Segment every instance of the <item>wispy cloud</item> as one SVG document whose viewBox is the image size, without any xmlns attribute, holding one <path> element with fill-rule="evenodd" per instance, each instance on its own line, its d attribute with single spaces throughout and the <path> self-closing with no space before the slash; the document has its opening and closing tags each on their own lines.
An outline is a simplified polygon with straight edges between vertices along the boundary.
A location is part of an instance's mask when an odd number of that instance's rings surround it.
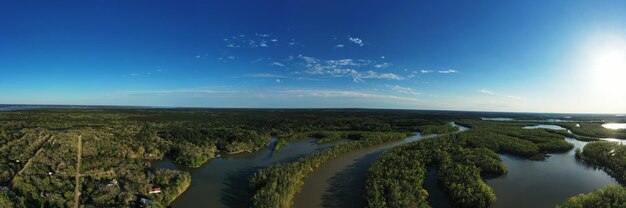
<svg viewBox="0 0 626 208">
<path fill-rule="evenodd" d="M 362 39 L 356 37 L 352 37 L 348 36 L 348 40 L 353 43 L 359 46 L 364 46 L 364 43 Z"/>
<path fill-rule="evenodd" d="M 434 72 L 431 70 L 426 70 L 422 69 L 421 71 L 420 69 L 420 73 L 425 74 Z"/>
<path fill-rule="evenodd" d="M 386 68 L 392 65 L 388 63 L 380 63 L 382 64 L 378 64 L 374 65 L 374 68 Z"/>
<path fill-rule="evenodd" d="M 438 73 L 443 74 L 458 73 L 459 71 L 452 69 L 448 69 L 446 70 L 439 70 Z"/>
<path fill-rule="evenodd" d="M 485 89 L 481 89 L 477 91 L 484 94 L 492 95 L 495 95 L 495 93 L 491 91 Z"/>
<path fill-rule="evenodd" d="M 366 91 L 331 89 L 269 89 L 249 90 L 222 89 L 200 88 L 195 89 L 181 89 L 159 90 L 130 90 L 117 92 L 118 95 L 199 95 L 214 96 L 219 95 L 223 96 L 240 97 L 244 96 L 273 97 L 289 98 L 304 97 L 338 98 L 368 98 L 377 99 L 385 101 L 396 100 L 411 101 L 415 102 L 420 100 L 414 98 L 382 94 Z M 279 83 L 283 81 L 279 79 L 274 80 Z"/>
<path fill-rule="evenodd" d="M 396 85 L 385 85 L 393 91 L 395 92 L 407 94 L 416 95 L 420 95 L 423 94 L 411 88 L 407 87 L 403 87 Z"/>
<path fill-rule="evenodd" d="M 338 48 L 342 48 L 345 46 L 342 44 L 338 44 L 334 47 Z"/>
<path fill-rule="evenodd" d="M 270 65 L 281 67 L 284 67 L 285 65 L 283 63 L 279 62 L 274 62 Z"/>
<path fill-rule="evenodd" d="M 262 33 L 256 33 L 253 35 L 244 35 L 244 34 L 232 36 L 224 39 L 223 40 L 228 48 L 265 48 L 277 45 L 279 41 L 270 34 Z"/>
<path fill-rule="evenodd" d="M 299 73 L 319 76 L 340 77 L 350 77 L 356 82 L 361 82 L 365 79 L 380 79 L 401 80 L 405 77 L 392 73 L 383 73 L 370 70 L 363 72 L 356 69 L 364 67 L 377 68 L 389 66 L 389 64 L 376 67 L 378 64 L 372 65 L 375 62 L 368 60 L 340 59 L 334 60 L 320 60 L 316 58 L 308 56 L 299 55 L 298 59 L 302 60 L 299 66 L 305 69 Z"/>
</svg>

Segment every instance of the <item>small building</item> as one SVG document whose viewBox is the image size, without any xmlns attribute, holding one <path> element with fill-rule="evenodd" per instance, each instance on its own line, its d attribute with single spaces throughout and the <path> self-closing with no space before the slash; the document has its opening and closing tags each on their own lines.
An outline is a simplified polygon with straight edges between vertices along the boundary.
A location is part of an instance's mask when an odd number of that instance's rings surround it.
<svg viewBox="0 0 626 208">
<path fill-rule="evenodd" d="M 151 189 L 150 189 L 149 193 L 152 194 L 161 193 L 161 189 L 159 188 L 153 188 Z"/>
</svg>

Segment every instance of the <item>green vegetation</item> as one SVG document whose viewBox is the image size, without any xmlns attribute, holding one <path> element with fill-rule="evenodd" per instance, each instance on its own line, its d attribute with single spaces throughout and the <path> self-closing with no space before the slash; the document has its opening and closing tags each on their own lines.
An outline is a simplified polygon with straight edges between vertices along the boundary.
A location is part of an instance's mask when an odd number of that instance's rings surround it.
<svg viewBox="0 0 626 208">
<path fill-rule="evenodd" d="M 506 122 L 471 120 L 466 119 L 457 121 L 461 125 L 470 127 L 471 130 L 452 135 L 441 136 L 430 139 L 424 139 L 413 143 L 400 146 L 388 151 L 371 165 L 368 172 L 365 197 L 368 207 L 428 207 L 428 193 L 422 187 L 428 169 L 434 166 L 437 170 L 439 184 L 457 206 L 464 207 L 488 207 L 497 199 L 492 189 L 484 183 L 483 178 L 503 175 L 507 173 L 506 167 L 501 161 L 497 153 L 506 153 L 530 159 L 543 159 L 547 153 L 567 151 L 572 149 L 573 145 L 564 140 L 564 135 L 569 135 L 568 131 L 558 131 L 546 129 L 526 129 L 522 127 L 536 124 L 524 122 Z"/>
<path fill-rule="evenodd" d="M 490 121 L 468 120 L 462 120 L 457 122 L 473 129 L 462 133 L 458 136 L 467 141 L 469 146 L 474 147 L 483 147 L 499 153 L 505 153 L 527 158 L 539 160 L 545 158 L 547 152 L 564 152 L 572 149 L 573 145 L 564 140 L 562 133 L 558 133 L 553 130 L 545 129 L 525 129 L 522 127 L 535 124 L 519 122 L 500 122 Z"/>
<path fill-rule="evenodd" d="M 448 120 L 451 116 L 419 111 L 367 110 L 280 110 L 218 109 L 138 109 L 103 108 L 99 109 L 48 109 L 0 112 L 0 207 L 68 207 L 74 204 L 75 178 L 78 178 L 79 205 L 87 207 L 135 207 L 149 199 L 154 207 L 166 206 L 187 188 L 191 180 L 189 174 L 183 171 L 152 169 L 149 161 L 167 158 L 189 167 L 198 167 L 217 155 L 247 151 L 262 148 L 274 137 L 279 139 L 275 145 L 276 151 L 289 140 L 316 137 L 322 142 L 328 142 L 343 138 L 361 141 L 361 134 L 377 137 L 367 132 L 417 131 L 418 126 L 439 124 Z M 82 137 L 80 170 L 76 170 L 78 166 L 78 137 Z M 147 193 L 152 188 L 160 188 L 162 193 L 154 194 Z M 366 145 L 370 143 L 359 142 L 354 144 Z"/>
<path fill-rule="evenodd" d="M 304 179 L 314 170 L 325 162 L 347 152 L 362 148 L 369 147 L 374 145 L 405 138 L 407 134 L 388 132 L 390 133 L 376 132 L 361 132 L 357 134 L 351 132 L 346 135 L 353 135 L 362 139 L 340 144 L 339 144 L 327 150 L 309 155 L 294 162 L 276 165 L 269 168 L 263 169 L 254 174 L 250 180 L 251 187 L 254 193 L 252 200 L 254 207 L 261 208 L 290 207 L 294 196 L 299 191 L 303 184 Z"/>
<path fill-rule="evenodd" d="M 622 187 L 614 186 L 608 186 L 604 188 L 588 194 L 582 194 L 571 198 L 561 205 L 557 206 L 559 208 L 617 208 L 626 207 L 626 188 Z"/>
<path fill-rule="evenodd" d="M 587 162 L 600 166 L 604 167 L 607 172 L 618 180 L 622 184 L 626 183 L 626 146 L 620 144 L 615 142 L 601 141 L 588 143 L 584 148 L 582 152 L 578 151 L 576 153 L 577 156 Z"/>
<path fill-rule="evenodd" d="M 433 125 L 429 125 L 419 126 L 418 129 L 420 133 L 425 135 L 428 134 L 441 134 L 457 132 L 459 130 L 457 127 L 450 125 L 452 124 L 444 123 L 446 124 Z"/>
<path fill-rule="evenodd" d="M 442 187 L 449 195 L 454 202 L 463 207 L 488 207 L 495 199 L 493 192 L 483 181 L 481 176 L 495 176 L 505 174 L 506 168 L 497 154 L 486 148 L 466 148 L 466 143 L 464 139 L 453 136 L 441 136 L 435 138 L 422 140 L 395 148 L 385 154 L 371 165 L 368 171 L 366 199 L 368 207 L 429 207 L 426 200 L 428 193 L 422 187 L 427 168 L 431 166 L 438 167 L 438 179 Z"/>
<path fill-rule="evenodd" d="M 543 159 L 547 153 L 567 151 L 573 147 L 562 138 L 570 137 L 582 140 L 598 140 L 593 137 L 621 137 L 625 132 L 605 129 L 598 123 L 581 122 L 581 128 L 572 123 L 557 123 L 575 132 L 540 129 L 523 129 L 524 126 L 540 124 L 536 122 L 503 122 L 474 120 L 476 114 L 459 112 L 343 109 L 308 110 L 246 109 L 103 109 L 52 109 L 0 112 L 0 207 L 68 207 L 74 205 L 74 196 L 78 194 L 78 203 L 84 207 L 136 207 L 149 200 L 152 207 L 166 207 L 189 186 L 191 179 L 189 173 L 179 170 L 153 169 L 149 161 L 167 158 L 188 167 L 198 167 L 220 154 L 230 154 L 264 148 L 273 138 L 277 138 L 273 148 L 277 151 L 290 141 L 317 138 L 317 143 L 328 143 L 343 140 L 330 148 L 303 157 L 293 162 L 276 165 L 257 172 L 249 179 L 253 194 L 252 202 L 255 207 L 289 207 L 293 197 L 300 189 L 305 178 L 314 170 L 325 162 L 347 152 L 405 138 L 407 132 L 420 132 L 424 134 L 444 134 L 458 131 L 447 122 L 455 120 L 461 125 L 471 127 L 470 131 L 423 140 L 395 148 L 387 152 L 372 164 L 368 172 L 366 199 L 369 207 L 427 207 L 428 194 L 422 187 L 428 168 L 436 169 L 440 186 L 457 205 L 464 207 L 488 207 L 495 199 L 493 191 L 483 182 L 483 178 L 506 174 L 506 168 L 497 156 L 499 152 L 531 159 Z M 588 162 L 603 166 L 620 181 L 625 181 L 626 152 L 622 146 L 600 142 L 592 142 L 576 155 Z M 160 188 L 161 193 L 148 193 L 152 188 Z"/>
<path fill-rule="evenodd" d="M 626 139 L 626 129 L 617 130 L 604 128 L 602 125 L 604 123 L 594 122 L 580 122 L 578 127 L 575 123 L 559 123 L 559 125 L 569 129 L 574 133 L 585 137 L 606 138 L 611 138 Z"/>
</svg>

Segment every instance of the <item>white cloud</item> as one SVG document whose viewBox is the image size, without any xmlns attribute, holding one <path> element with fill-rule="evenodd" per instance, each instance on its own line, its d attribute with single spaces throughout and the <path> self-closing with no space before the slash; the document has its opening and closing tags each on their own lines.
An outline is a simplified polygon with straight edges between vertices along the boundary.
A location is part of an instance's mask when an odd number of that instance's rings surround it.
<svg viewBox="0 0 626 208">
<path fill-rule="evenodd" d="M 273 62 L 272 64 L 273 66 L 284 67 L 285 65 L 283 63 L 277 62 Z"/>
<path fill-rule="evenodd" d="M 323 61 L 313 57 L 300 55 L 297 57 L 303 61 L 302 66 L 306 69 L 300 73 L 320 76 L 341 77 L 350 77 L 356 82 L 361 82 L 365 79 L 381 79 L 402 80 L 404 77 L 391 73 L 381 73 L 370 70 L 365 72 L 361 72 L 353 68 L 364 67 L 372 67 L 377 68 L 386 67 L 390 64 L 376 65 L 372 66 L 372 61 L 368 60 L 341 59 L 333 60 L 327 60 Z"/>
<path fill-rule="evenodd" d="M 439 70 L 438 73 L 445 74 L 456 73 L 460 72 L 458 71 L 453 69 L 450 69 L 446 70 Z"/>
<path fill-rule="evenodd" d="M 368 71 L 365 73 L 359 73 L 358 78 L 365 78 L 384 79 L 401 80 L 405 79 L 404 78 L 398 75 L 391 73 L 380 73 L 372 71 Z"/>
<path fill-rule="evenodd" d="M 226 47 L 231 48 L 264 48 L 268 47 L 275 46 L 278 41 L 276 38 L 272 38 L 272 34 L 263 34 L 255 33 L 257 34 L 247 36 L 245 35 L 232 36 L 232 37 L 223 39 L 226 44 Z"/>
<path fill-rule="evenodd" d="M 383 64 L 378 64 L 374 65 L 374 68 L 386 68 L 390 66 L 392 64 L 386 63 L 381 63 Z"/>
<path fill-rule="evenodd" d="M 338 44 L 334 47 L 338 48 L 342 48 L 345 46 L 342 44 Z"/>
<path fill-rule="evenodd" d="M 407 87 L 403 87 L 396 85 L 387 85 L 387 87 L 388 87 L 393 91 L 400 93 L 415 95 L 421 95 L 421 93 L 411 88 Z"/>
<path fill-rule="evenodd" d="M 349 36 L 348 38 L 350 42 L 352 42 L 359 46 L 364 46 L 363 40 L 359 38 L 355 37 L 351 37 Z"/>
<path fill-rule="evenodd" d="M 235 45 L 237 44 L 229 43 L 231 44 L 227 44 L 226 47 L 233 48 L 238 48 L 241 46 L 239 45 Z"/>
<path fill-rule="evenodd" d="M 276 79 L 275 80 L 277 83 L 281 83 L 282 82 L 281 79 Z"/>
<path fill-rule="evenodd" d="M 422 69 L 421 71 L 420 69 L 420 73 L 425 74 L 434 72 L 431 70 L 426 70 Z"/>
<path fill-rule="evenodd" d="M 491 91 L 485 89 L 481 89 L 477 91 L 484 94 L 492 95 L 495 95 L 495 93 Z"/>
</svg>

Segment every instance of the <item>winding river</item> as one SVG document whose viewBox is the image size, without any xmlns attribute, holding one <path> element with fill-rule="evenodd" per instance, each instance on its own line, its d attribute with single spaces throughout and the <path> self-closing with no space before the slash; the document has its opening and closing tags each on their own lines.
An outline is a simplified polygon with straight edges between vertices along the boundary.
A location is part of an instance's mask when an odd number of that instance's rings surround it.
<svg viewBox="0 0 626 208">
<path fill-rule="evenodd" d="M 588 143 L 567 138 L 565 139 L 576 146 L 573 150 L 564 153 L 552 154 L 545 161 L 533 161 L 505 154 L 500 156 L 510 171 L 507 175 L 486 180 L 487 184 L 494 189 L 497 199 L 493 207 L 553 207 L 574 195 L 591 192 L 608 185 L 620 185 L 617 181 L 603 171 L 574 157 L 574 149 L 581 148 Z M 309 140 L 293 142 L 286 145 L 278 152 L 273 152 L 269 149 L 263 149 L 248 153 L 229 155 L 214 159 L 199 168 L 191 169 L 176 165 L 169 160 L 155 161 L 153 167 L 182 169 L 191 172 L 192 180 L 189 189 L 173 202 L 172 207 L 249 207 L 248 179 L 256 170 L 282 162 L 292 161 L 308 154 L 328 148 L 337 143 L 317 145 L 314 138 Z M 294 199 L 294 207 L 302 208 L 313 207 L 364 207 L 365 181 L 369 165 L 387 150 L 399 145 L 435 136 L 417 134 L 403 140 L 383 144 L 347 153 L 335 159 L 327 161 L 317 169 L 306 179 L 301 191 Z M 455 207 L 437 185 L 435 168 L 429 170 L 423 186 L 430 194 L 428 201 L 432 207 Z M 559 129 L 563 127 L 551 125 L 526 126 L 526 128 L 542 128 Z M 469 129 L 458 125 L 462 132 Z"/>
<path fill-rule="evenodd" d="M 188 190 L 178 197 L 170 206 L 175 207 L 248 207 L 250 203 L 249 199 L 251 194 L 248 191 L 248 179 L 257 170 L 263 168 L 282 162 L 292 161 L 308 154 L 330 147 L 336 143 L 331 143 L 318 145 L 314 139 L 292 142 L 285 145 L 278 152 L 273 152 L 270 147 L 255 151 L 230 155 L 226 155 L 211 160 L 199 168 L 188 168 L 177 165 L 168 159 L 159 161 L 155 161 L 151 164 L 153 168 L 164 168 L 184 170 L 190 172 L 192 180 Z"/>
<path fill-rule="evenodd" d="M 429 135 L 423 136 L 417 133 L 415 136 L 407 138 L 403 140 L 384 144 L 347 153 L 335 159 L 328 161 L 315 170 L 305 181 L 301 191 L 294 199 L 294 207 L 302 208 L 313 207 L 365 207 L 365 202 L 362 197 L 365 192 L 365 183 L 368 169 L 371 163 L 385 152 L 393 147 L 425 138 L 430 138 L 437 135 Z M 461 132 L 469 129 L 465 127 L 456 125 L 453 121 L 451 124 L 458 127 Z"/>
</svg>

